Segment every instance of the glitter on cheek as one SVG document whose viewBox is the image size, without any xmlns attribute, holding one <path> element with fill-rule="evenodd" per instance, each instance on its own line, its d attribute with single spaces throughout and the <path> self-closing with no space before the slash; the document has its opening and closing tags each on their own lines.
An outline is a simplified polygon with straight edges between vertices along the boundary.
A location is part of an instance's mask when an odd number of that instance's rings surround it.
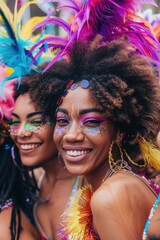
<svg viewBox="0 0 160 240">
<path fill-rule="evenodd" d="M 88 127 L 84 126 L 81 128 L 83 132 L 87 132 L 89 134 L 94 135 L 92 136 L 102 135 L 105 129 L 105 127 L 101 125 L 97 127 Z"/>
<path fill-rule="evenodd" d="M 66 134 L 67 131 L 66 128 L 58 126 L 56 127 L 55 128 L 55 132 L 57 135 L 61 135 Z"/>
</svg>

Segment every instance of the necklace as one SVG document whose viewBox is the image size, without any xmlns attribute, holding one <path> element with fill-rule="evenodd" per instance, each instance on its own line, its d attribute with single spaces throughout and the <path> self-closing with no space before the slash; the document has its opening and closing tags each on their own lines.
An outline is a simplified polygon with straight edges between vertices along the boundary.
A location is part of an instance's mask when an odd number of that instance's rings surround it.
<svg viewBox="0 0 160 240">
<path fill-rule="evenodd" d="M 116 161 L 116 165 L 113 172 L 113 167 L 112 169 L 110 168 L 109 168 L 104 177 L 102 181 L 102 183 L 108 178 L 109 178 L 115 174 L 122 170 L 126 170 L 127 171 L 132 172 L 131 168 L 126 161 L 122 160 L 118 160 Z M 121 166 L 121 168 L 118 167 Z"/>
</svg>

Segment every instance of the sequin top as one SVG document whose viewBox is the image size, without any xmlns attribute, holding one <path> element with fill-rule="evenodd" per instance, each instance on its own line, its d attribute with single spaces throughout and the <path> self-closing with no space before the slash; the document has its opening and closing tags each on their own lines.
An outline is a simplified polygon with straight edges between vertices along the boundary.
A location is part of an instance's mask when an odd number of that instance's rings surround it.
<svg viewBox="0 0 160 240">
<path fill-rule="evenodd" d="M 13 206 L 13 202 L 11 198 L 5 201 L 1 200 L 0 201 L 0 211 L 1 213 L 4 209 L 8 209 L 8 208 Z"/>
</svg>

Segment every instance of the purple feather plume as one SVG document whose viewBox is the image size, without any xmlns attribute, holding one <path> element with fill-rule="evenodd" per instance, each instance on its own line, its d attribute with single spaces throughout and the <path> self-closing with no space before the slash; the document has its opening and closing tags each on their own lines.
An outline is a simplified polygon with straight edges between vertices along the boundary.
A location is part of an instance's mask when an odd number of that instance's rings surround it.
<svg viewBox="0 0 160 240">
<path fill-rule="evenodd" d="M 53 17 L 49 16 L 44 21 L 37 25 L 37 28 L 42 27 L 49 23 L 50 24 L 56 24 L 64 29 L 66 33 L 66 37 L 57 37 L 53 36 L 44 39 L 35 46 L 39 49 L 36 57 L 34 58 L 38 57 L 47 42 L 49 48 L 58 49 L 57 54 L 47 67 L 47 69 L 58 60 L 63 56 L 68 53 L 72 46 L 74 42 L 78 40 L 87 41 L 92 41 L 97 34 L 100 34 L 102 37 L 102 41 L 107 42 L 118 38 L 122 36 L 127 36 L 130 41 L 136 46 L 140 53 L 144 55 L 153 59 L 153 61 L 157 61 L 160 62 L 160 45 L 157 40 L 153 33 L 152 28 L 148 23 L 147 26 L 145 21 L 137 15 L 137 11 L 141 10 L 144 4 L 151 4 L 157 6 L 154 0 L 87 0 L 57 0 L 53 2 L 59 3 L 58 4 L 57 10 L 67 10 L 73 13 L 75 17 L 72 23 L 70 24 L 66 21 L 61 19 L 57 17 Z"/>
</svg>

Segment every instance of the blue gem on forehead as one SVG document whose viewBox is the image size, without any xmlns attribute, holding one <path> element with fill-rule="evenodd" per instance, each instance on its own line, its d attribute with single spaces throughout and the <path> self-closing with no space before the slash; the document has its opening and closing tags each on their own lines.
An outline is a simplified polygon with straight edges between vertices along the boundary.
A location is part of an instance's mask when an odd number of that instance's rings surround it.
<svg viewBox="0 0 160 240">
<path fill-rule="evenodd" d="M 78 86 L 78 84 L 77 83 L 73 83 L 71 86 L 71 90 L 75 90 Z"/>
<path fill-rule="evenodd" d="M 81 81 L 81 84 L 82 88 L 86 89 L 87 88 L 89 87 L 89 81 L 84 79 Z"/>
<path fill-rule="evenodd" d="M 87 89 L 89 86 L 89 81 L 85 79 L 83 79 L 79 84 L 77 83 L 73 83 L 71 86 L 71 90 L 75 90 L 78 86 L 80 86 L 84 89 Z"/>
</svg>

